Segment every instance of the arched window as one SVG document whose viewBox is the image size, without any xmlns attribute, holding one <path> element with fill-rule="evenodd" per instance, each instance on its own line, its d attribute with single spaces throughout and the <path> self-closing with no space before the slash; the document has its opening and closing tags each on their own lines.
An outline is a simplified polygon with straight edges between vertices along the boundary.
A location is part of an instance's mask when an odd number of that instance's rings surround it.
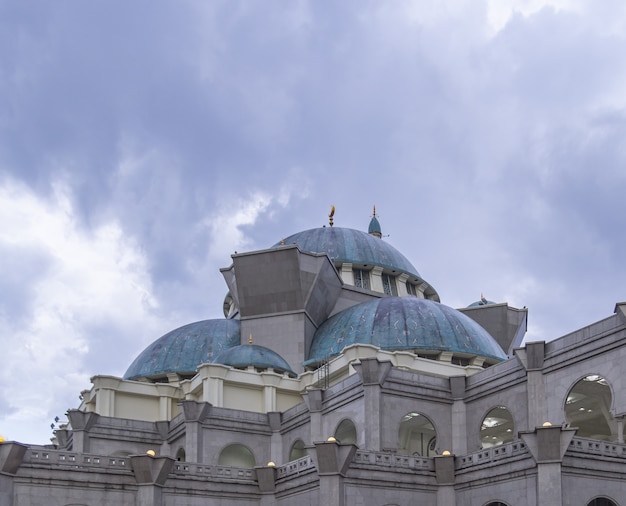
<svg viewBox="0 0 626 506">
<path fill-rule="evenodd" d="M 253 453 L 246 446 L 239 444 L 231 444 L 222 450 L 219 456 L 218 465 L 222 466 L 251 468 L 255 466 L 256 462 Z"/>
<path fill-rule="evenodd" d="M 502 406 L 497 406 L 489 411 L 481 423 L 480 434 L 483 449 L 511 442 L 514 435 L 514 428 L 512 415 L 506 407 Z"/>
<path fill-rule="evenodd" d="M 182 448 L 179 448 L 176 454 L 176 460 L 181 462 L 185 462 L 186 460 L 186 454 L 184 448 L 180 447 Z"/>
<path fill-rule="evenodd" d="M 594 499 L 587 504 L 587 506 L 619 506 L 613 501 L 605 497 L 599 497 Z"/>
<path fill-rule="evenodd" d="M 293 461 L 306 456 L 308 453 L 302 440 L 298 439 L 293 444 L 290 451 L 289 457 L 289 461 Z"/>
<path fill-rule="evenodd" d="M 498 501 L 493 501 L 495 502 L 490 502 L 485 505 L 486 506 L 508 506 L 506 503 Z"/>
<path fill-rule="evenodd" d="M 398 453 L 407 455 L 426 456 L 430 456 L 435 455 L 436 443 L 436 432 L 432 423 L 427 417 L 420 413 L 414 412 L 410 412 L 403 417 L 400 424 L 399 435 Z"/>
<path fill-rule="evenodd" d="M 340 422 L 335 431 L 334 436 L 340 443 L 356 444 L 357 440 L 357 433 L 356 428 L 353 422 L 349 419 L 345 419 L 341 422 Z"/>
<path fill-rule="evenodd" d="M 565 414 L 567 422 L 573 427 L 578 428 L 577 436 L 610 441 L 617 431 L 617 426 L 610 412 L 612 401 L 612 396 L 610 388 L 606 380 L 601 375 L 593 374 L 583 378 L 574 385 L 568 394 L 565 405 Z"/>
</svg>

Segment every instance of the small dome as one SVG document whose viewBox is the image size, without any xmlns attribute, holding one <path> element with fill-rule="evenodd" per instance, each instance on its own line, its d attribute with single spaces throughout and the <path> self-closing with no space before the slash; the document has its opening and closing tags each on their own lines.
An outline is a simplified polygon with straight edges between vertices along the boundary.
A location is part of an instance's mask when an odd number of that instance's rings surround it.
<svg viewBox="0 0 626 506">
<path fill-rule="evenodd" d="M 144 378 L 155 378 L 162 377 L 170 373 L 175 373 L 183 375 L 194 374 L 198 366 L 203 363 L 211 362 L 213 358 L 224 350 L 240 344 L 240 320 L 228 319 L 214 319 L 201 321 L 189 324 L 169 332 L 151 344 L 134 360 L 124 375 L 124 379 L 134 380 Z"/>
<path fill-rule="evenodd" d="M 370 344 L 389 351 L 406 350 L 433 352 L 449 351 L 467 356 L 477 356 L 484 357 L 491 362 L 497 362 L 506 359 L 506 355 L 491 335 L 478 324 L 457 310 L 433 301 L 411 297 L 388 297 L 362 303 L 338 313 L 322 324 L 316 332 L 306 364 L 313 364 L 338 354 L 347 346 L 354 344 Z"/>
<path fill-rule="evenodd" d="M 375 215 L 371 218 L 370 223 L 368 229 L 368 233 L 377 237 L 380 238 L 382 237 L 382 231 L 381 226 L 376 216 Z"/>
<path fill-rule="evenodd" d="M 295 375 L 288 363 L 279 354 L 268 348 L 262 346 L 250 344 L 236 346 L 225 350 L 218 355 L 212 362 L 217 363 L 237 368 L 242 368 L 250 366 L 261 369 L 267 369 L 271 368 L 278 372 L 286 372 L 295 377 Z"/>
<path fill-rule="evenodd" d="M 475 307 L 498 304 L 496 302 L 489 300 L 487 300 L 481 293 L 481 297 L 479 300 L 474 302 L 467 306 L 468 308 Z"/>
</svg>

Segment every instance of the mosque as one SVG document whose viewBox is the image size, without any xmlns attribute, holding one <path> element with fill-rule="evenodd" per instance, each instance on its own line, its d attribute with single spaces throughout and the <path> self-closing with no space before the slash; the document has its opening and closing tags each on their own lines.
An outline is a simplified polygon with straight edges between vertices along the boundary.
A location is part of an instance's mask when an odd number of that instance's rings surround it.
<svg viewBox="0 0 626 506">
<path fill-rule="evenodd" d="M 375 208 L 367 232 L 334 226 L 334 207 L 327 226 L 296 233 L 262 250 L 233 254 L 230 266 L 221 269 L 227 288 L 223 306 L 224 318 L 195 322 L 171 331 L 154 341 L 130 363 L 124 377 L 93 376 L 91 388 L 81 391 L 81 404 L 67 413 L 68 423 L 57 428 L 52 445 L 38 446 L 9 441 L 0 443 L 0 506 L 201 506 L 278 505 L 405 506 L 421 504 L 444 506 L 626 506 L 626 445 L 623 438 L 626 413 L 626 303 L 617 303 L 612 315 L 550 342 L 523 342 L 529 312 L 483 298 L 458 310 L 442 304 L 438 293 L 405 256 L 384 240 Z"/>
</svg>

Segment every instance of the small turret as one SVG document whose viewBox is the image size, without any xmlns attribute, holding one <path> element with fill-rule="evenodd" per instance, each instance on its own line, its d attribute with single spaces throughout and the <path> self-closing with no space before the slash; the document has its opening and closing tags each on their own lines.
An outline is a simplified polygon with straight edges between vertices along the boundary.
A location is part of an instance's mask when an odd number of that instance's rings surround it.
<svg viewBox="0 0 626 506">
<path fill-rule="evenodd" d="M 368 233 L 376 237 L 382 238 L 382 232 L 380 224 L 377 218 L 376 209 L 375 204 L 373 207 L 373 213 L 368 229 Z"/>
</svg>

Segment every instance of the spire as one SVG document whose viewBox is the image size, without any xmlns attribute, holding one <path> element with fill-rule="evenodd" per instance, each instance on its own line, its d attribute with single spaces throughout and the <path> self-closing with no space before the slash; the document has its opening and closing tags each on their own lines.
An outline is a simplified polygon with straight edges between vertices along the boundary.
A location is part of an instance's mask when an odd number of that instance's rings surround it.
<svg viewBox="0 0 626 506">
<path fill-rule="evenodd" d="M 331 205 L 331 210 L 329 216 L 329 223 L 330 227 L 333 227 L 334 223 L 334 219 L 335 207 L 334 205 Z"/>
<path fill-rule="evenodd" d="M 378 238 L 382 238 L 382 232 L 380 224 L 377 218 L 376 208 L 374 204 L 373 209 L 373 213 L 368 229 L 368 233 Z"/>
<path fill-rule="evenodd" d="M 251 344 L 249 345 L 253 344 L 253 342 L 252 333 L 250 333 L 249 337 L 248 344 Z"/>
</svg>

